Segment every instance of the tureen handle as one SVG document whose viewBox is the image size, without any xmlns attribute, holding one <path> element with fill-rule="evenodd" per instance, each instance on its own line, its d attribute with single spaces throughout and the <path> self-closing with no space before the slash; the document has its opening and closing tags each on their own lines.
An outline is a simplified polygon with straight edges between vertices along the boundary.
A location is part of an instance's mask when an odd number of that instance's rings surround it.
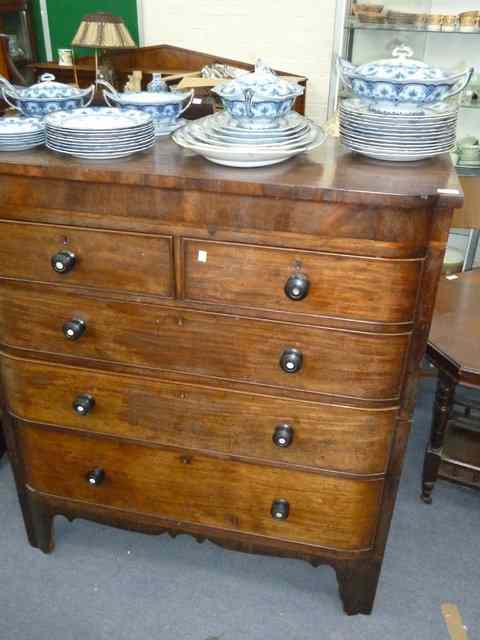
<svg viewBox="0 0 480 640">
<path fill-rule="evenodd" d="M 114 87 L 108 82 L 105 80 L 101 78 L 97 79 L 97 84 L 105 86 L 108 90 L 114 97 L 118 97 L 118 93 Z"/>
<path fill-rule="evenodd" d="M 352 90 L 352 85 L 350 76 L 355 75 L 356 68 L 353 64 L 337 56 L 337 71 L 340 78 L 345 85 L 348 89 Z"/>
<path fill-rule="evenodd" d="M 14 109 L 20 111 L 22 111 L 20 107 L 14 103 L 11 102 L 8 96 L 9 95 L 5 89 L 5 87 L 2 87 L 2 97 L 9 106 Z"/>
<path fill-rule="evenodd" d="M 55 80 L 55 76 L 53 74 L 49 73 L 45 73 L 40 76 L 40 82 L 48 82 L 53 81 Z"/>
<path fill-rule="evenodd" d="M 95 85 L 92 84 L 89 88 L 85 90 L 84 96 L 88 95 L 88 92 L 90 92 L 90 96 L 86 103 L 82 106 L 86 107 L 90 106 L 94 98 L 95 94 Z"/>
<path fill-rule="evenodd" d="M 102 91 L 105 102 L 108 106 L 112 108 L 116 108 L 118 105 L 118 101 L 116 104 L 112 104 L 109 100 L 116 100 L 116 97 L 105 89 Z"/>
<path fill-rule="evenodd" d="M 411 58 L 413 55 L 413 51 L 409 46 L 405 44 L 401 44 L 401 45 L 397 47 L 393 50 L 392 55 L 395 58 L 400 58 L 404 59 L 407 58 Z"/>
<path fill-rule="evenodd" d="M 179 116 L 182 114 L 189 108 L 193 101 L 194 97 L 194 89 L 192 88 L 189 93 L 189 98 L 186 104 L 178 114 Z"/>
<path fill-rule="evenodd" d="M 449 98 L 453 97 L 457 95 L 463 91 L 469 83 L 473 75 L 475 69 L 471 66 L 462 77 L 453 87 L 449 93 L 444 96 L 443 100 Z"/>
<path fill-rule="evenodd" d="M 254 93 L 252 89 L 245 89 L 243 93 L 244 93 L 247 117 L 251 118 L 255 117 L 254 116 L 252 108 L 252 105 Z"/>
<path fill-rule="evenodd" d="M 17 100 L 20 97 L 14 86 L 5 78 L 0 74 L 0 85 L 2 89 L 2 96 L 5 101 L 11 107 L 17 110 L 20 110 L 19 107 L 11 102 L 8 97 L 9 96 Z"/>
</svg>

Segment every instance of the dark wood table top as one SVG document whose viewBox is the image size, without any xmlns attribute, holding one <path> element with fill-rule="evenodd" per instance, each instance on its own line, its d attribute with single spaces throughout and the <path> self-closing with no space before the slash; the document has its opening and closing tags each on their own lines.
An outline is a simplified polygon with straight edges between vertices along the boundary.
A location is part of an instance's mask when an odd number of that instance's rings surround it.
<svg viewBox="0 0 480 640">
<path fill-rule="evenodd" d="M 463 192 L 456 173 L 448 154 L 424 161 L 405 163 L 390 163 L 372 160 L 349 152 L 336 140 L 330 139 L 317 150 L 277 165 L 265 168 L 243 169 L 218 166 L 190 152 L 181 149 L 170 139 L 161 139 L 152 150 L 126 159 L 106 161 L 86 161 L 40 149 L 23 152 L 0 153 L 0 174 L 51 178 L 80 181 L 137 185 L 171 189 L 189 189 L 243 195 L 277 197 L 297 200 L 335 202 L 408 208 L 431 206 L 450 208 L 461 207 L 463 200 Z"/>
<path fill-rule="evenodd" d="M 436 365 L 449 371 L 458 378 L 460 382 L 480 387 L 480 270 L 462 273 L 455 279 L 449 279 L 442 277 L 438 291 L 433 321 L 430 334 L 428 351 L 429 355 Z"/>
</svg>

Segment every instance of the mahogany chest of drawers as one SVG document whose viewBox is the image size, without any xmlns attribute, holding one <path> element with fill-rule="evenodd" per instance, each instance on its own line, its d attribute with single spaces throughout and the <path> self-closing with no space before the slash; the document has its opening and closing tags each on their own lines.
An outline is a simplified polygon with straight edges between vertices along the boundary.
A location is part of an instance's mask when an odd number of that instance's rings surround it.
<svg viewBox="0 0 480 640">
<path fill-rule="evenodd" d="M 151 533 L 188 533 L 235 550 L 292 557 L 335 567 L 346 613 L 371 612 L 393 509 L 413 408 L 415 374 L 424 352 L 452 211 L 463 199 L 447 157 L 411 167 L 378 163 L 346 154 L 332 141 L 313 154 L 271 168 L 245 171 L 215 167 L 162 141 L 150 155 L 107 165 L 67 161 L 45 152 L 4 155 L 0 159 L 0 344 L 5 431 L 30 544 L 48 553 L 52 548 L 52 522 L 57 513 Z"/>
</svg>

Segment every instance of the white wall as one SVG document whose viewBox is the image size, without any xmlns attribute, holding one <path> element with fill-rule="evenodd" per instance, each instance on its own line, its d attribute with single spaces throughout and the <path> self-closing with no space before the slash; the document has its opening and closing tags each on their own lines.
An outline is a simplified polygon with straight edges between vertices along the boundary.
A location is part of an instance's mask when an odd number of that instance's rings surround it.
<svg viewBox="0 0 480 640">
<path fill-rule="evenodd" d="M 270 66 L 308 77 L 309 81 L 307 112 L 315 120 L 323 122 L 326 117 L 336 0 L 220 0 L 142 0 L 144 45 L 171 44 L 253 63 L 257 57 L 263 58 Z"/>
</svg>

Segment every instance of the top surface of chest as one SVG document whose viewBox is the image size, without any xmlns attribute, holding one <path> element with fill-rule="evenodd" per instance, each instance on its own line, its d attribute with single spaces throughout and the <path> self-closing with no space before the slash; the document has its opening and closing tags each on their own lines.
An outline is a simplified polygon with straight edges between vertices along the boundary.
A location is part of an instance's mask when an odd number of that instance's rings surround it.
<svg viewBox="0 0 480 640">
<path fill-rule="evenodd" d="M 0 159 L 0 174 L 41 178 L 60 179 L 98 184 L 112 184 L 198 191 L 216 193 L 307 201 L 386 205 L 410 208 L 421 205 L 456 207 L 462 205 L 462 191 L 448 155 L 441 156 L 422 163 L 392 163 L 373 161 L 348 152 L 337 141 L 330 139 L 317 150 L 276 166 L 245 170 L 217 166 L 180 149 L 171 140 L 161 140 L 152 151 L 125 160 L 104 162 L 88 162 L 72 158 L 65 158 L 44 150 L 10 154 L 4 153 Z"/>
</svg>

